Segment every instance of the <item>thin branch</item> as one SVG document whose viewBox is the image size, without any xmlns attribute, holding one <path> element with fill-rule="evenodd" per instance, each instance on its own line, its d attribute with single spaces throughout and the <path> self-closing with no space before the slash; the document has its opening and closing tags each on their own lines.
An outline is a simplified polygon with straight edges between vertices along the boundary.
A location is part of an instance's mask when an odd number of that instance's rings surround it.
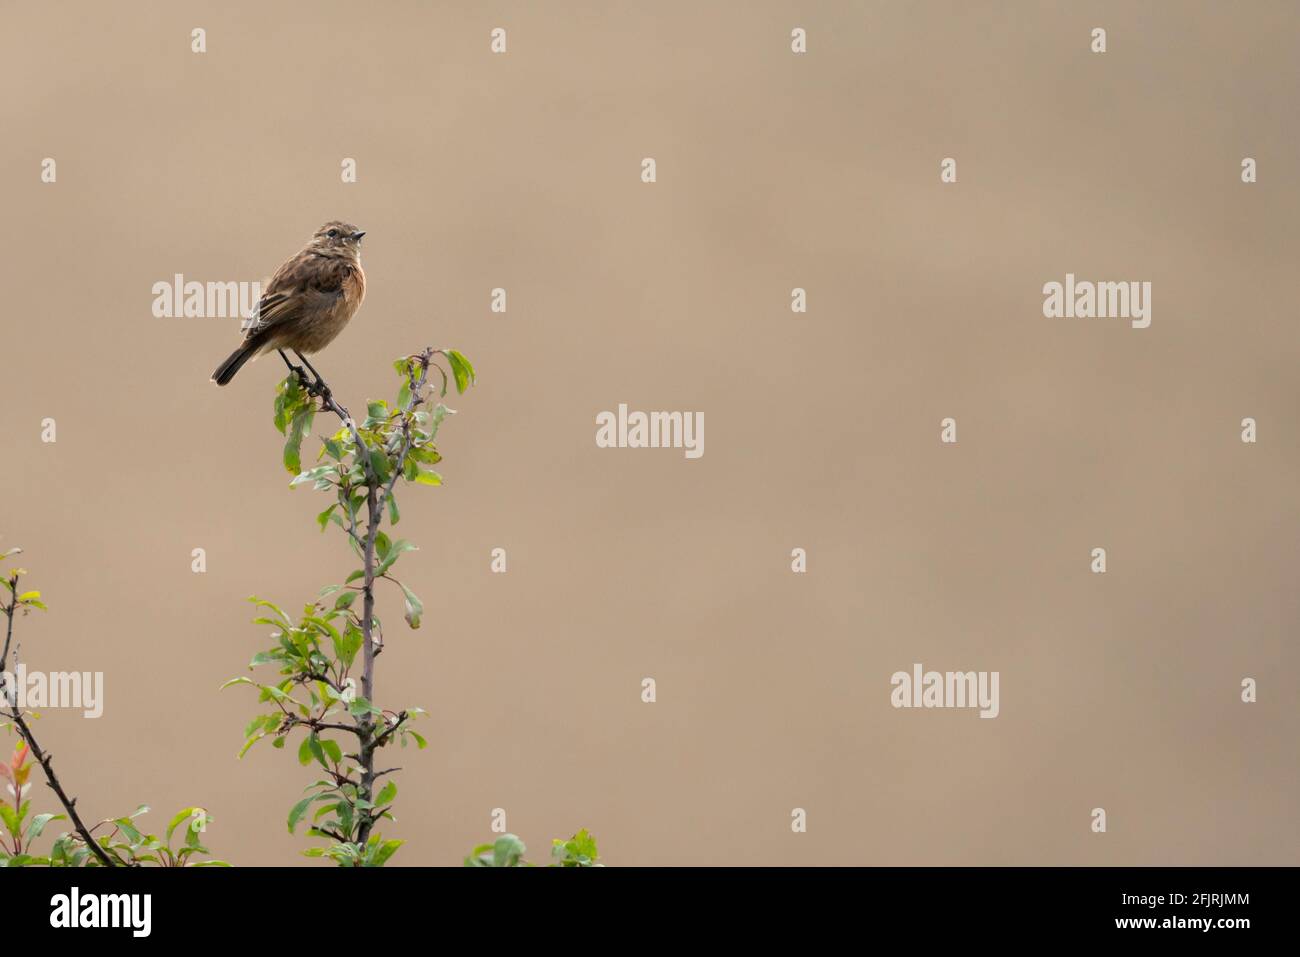
<svg viewBox="0 0 1300 957">
<path fill-rule="evenodd" d="M 75 808 L 76 799 L 68 797 L 52 766 L 52 757 L 41 749 L 16 703 L 8 715 L 13 720 L 20 734 L 45 774 L 48 785 L 57 795 L 76 831 L 91 852 L 107 867 L 119 866 L 93 838 Z M 13 629 L 13 623 L 17 602 L 16 575 L 9 580 L 14 587 L 14 595 L 9 605 L 2 608 L 7 617 L 6 639 L 3 657 L 0 657 L 0 672 L 6 671 Z M 3 687 L 0 691 L 7 696 L 8 689 Z"/>
<path fill-rule="evenodd" d="M 420 363 L 421 371 L 418 379 L 414 376 L 410 376 L 411 390 L 411 397 L 407 408 L 401 411 L 406 414 L 412 412 L 425 401 L 423 390 L 427 382 L 428 373 L 433 353 L 432 348 L 427 348 L 420 355 L 412 357 Z M 397 480 L 403 474 L 404 466 L 412 444 L 410 432 L 410 420 L 404 416 L 403 423 L 403 443 L 392 475 L 387 485 L 383 490 L 380 499 L 381 508 L 391 496 Z"/>
<path fill-rule="evenodd" d="M 26 721 L 18 710 L 14 709 L 8 716 L 13 720 L 31 752 L 42 768 L 47 780 L 47 785 L 54 791 L 78 834 L 91 852 L 107 867 L 119 866 L 92 837 L 75 808 L 76 798 L 70 798 L 64 790 L 52 766 L 52 757 L 41 749 Z"/>
<path fill-rule="evenodd" d="M 381 734 L 375 740 L 374 747 L 381 747 L 389 741 L 392 737 L 402 726 L 408 720 L 409 716 L 407 712 L 403 711 L 398 714 L 398 720 L 392 724 Z"/>
<path fill-rule="evenodd" d="M 357 532 L 358 523 L 351 507 L 351 490 L 347 490 L 348 534 L 363 561 L 361 630 L 363 635 L 362 697 L 374 704 L 375 659 L 382 648 L 376 648 L 374 630 L 374 586 L 376 578 L 376 541 L 382 524 L 384 509 L 404 468 L 413 444 L 411 414 L 425 400 L 424 391 L 435 350 L 429 347 L 419 354 L 408 357 L 414 363 L 408 371 L 410 396 L 402 413 L 402 437 L 395 467 L 387 483 L 380 483 L 371 460 L 370 452 L 352 415 L 335 400 L 328 384 L 301 354 L 296 354 L 306 369 L 295 365 L 281 352 L 286 365 L 309 395 L 320 399 L 322 409 L 334 412 L 352 434 L 354 460 L 360 458 L 366 486 L 366 525 L 364 537 Z M 357 798 L 368 802 L 372 800 L 375 780 L 374 752 L 389 740 L 407 718 L 403 711 L 397 723 L 377 734 L 372 713 L 368 711 L 357 717 L 353 731 L 361 741 L 356 759 L 361 772 Z M 364 848 L 377 816 L 372 808 L 362 808 L 358 814 L 357 844 Z"/>
<path fill-rule="evenodd" d="M 296 683 L 302 683 L 311 680 L 318 680 L 325 683 L 336 692 L 343 693 L 344 689 L 338 684 L 326 673 L 301 673 L 295 677 Z"/>
<path fill-rule="evenodd" d="M 292 722 L 291 727 L 301 725 L 307 726 L 315 731 L 326 730 L 335 730 L 344 731 L 355 734 L 358 729 L 353 725 L 325 722 L 315 719 L 306 719 L 290 714 L 285 715 Z"/>
<path fill-rule="evenodd" d="M 320 398 L 323 409 L 333 412 L 351 432 L 355 448 L 359 451 L 366 449 L 357 426 L 349 411 L 335 400 L 328 384 L 314 369 L 311 376 L 302 368 L 294 365 L 281 353 L 292 373 L 297 376 L 299 382 L 311 396 Z M 371 468 L 368 456 L 364 460 L 363 465 L 367 478 L 371 478 Z"/>
<path fill-rule="evenodd" d="M 17 603 L 17 584 L 19 576 L 13 573 L 8 581 L 11 592 L 11 604 L 4 608 L 7 619 L 6 637 L 3 652 L 0 656 L 0 672 L 7 671 L 7 666 L 13 631 L 13 616 Z"/>
<path fill-rule="evenodd" d="M 364 560 L 363 614 L 362 618 L 363 652 L 362 696 L 373 705 L 375 648 L 372 638 L 374 614 L 375 544 L 382 516 L 374 483 L 367 486 L 367 505 L 368 519 Z M 360 756 L 361 774 L 358 797 L 368 802 L 372 799 L 374 775 L 373 755 L 374 745 L 373 741 L 374 725 L 370 711 L 365 711 L 357 720 L 361 738 Z M 362 808 L 360 814 L 357 843 L 363 848 L 366 844 L 372 824 L 370 808 Z"/>
</svg>

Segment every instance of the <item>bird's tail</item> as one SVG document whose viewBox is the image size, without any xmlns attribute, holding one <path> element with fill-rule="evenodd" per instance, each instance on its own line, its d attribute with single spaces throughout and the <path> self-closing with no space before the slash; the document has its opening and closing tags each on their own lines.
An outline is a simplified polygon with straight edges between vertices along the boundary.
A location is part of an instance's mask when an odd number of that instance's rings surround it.
<svg viewBox="0 0 1300 957">
<path fill-rule="evenodd" d="M 242 367 L 259 352 L 264 343 L 255 337 L 247 341 L 232 353 L 216 370 L 212 376 L 212 381 L 219 386 L 223 386 L 230 382 Z"/>
</svg>

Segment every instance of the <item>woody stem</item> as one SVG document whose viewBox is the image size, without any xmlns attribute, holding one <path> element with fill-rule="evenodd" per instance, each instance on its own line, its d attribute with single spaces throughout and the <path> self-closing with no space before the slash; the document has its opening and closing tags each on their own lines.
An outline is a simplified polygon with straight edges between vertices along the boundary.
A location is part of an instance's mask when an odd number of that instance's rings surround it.
<svg viewBox="0 0 1300 957">
<path fill-rule="evenodd" d="M 119 866 L 93 838 L 75 809 L 76 799 L 67 796 L 52 766 L 52 758 L 40 748 L 15 701 L 9 716 L 14 722 L 32 754 L 40 765 L 50 786 L 58 797 L 76 831 L 88 848 L 105 867 Z M 6 638 L 3 657 L 0 657 L 0 673 L 6 670 L 13 629 L 13 623 L 17 602 L 15 597 L 9 605 L 2 608 L 7 617 Z M 17 576 L 11 579 L 16 596 Z"/>
</svg>

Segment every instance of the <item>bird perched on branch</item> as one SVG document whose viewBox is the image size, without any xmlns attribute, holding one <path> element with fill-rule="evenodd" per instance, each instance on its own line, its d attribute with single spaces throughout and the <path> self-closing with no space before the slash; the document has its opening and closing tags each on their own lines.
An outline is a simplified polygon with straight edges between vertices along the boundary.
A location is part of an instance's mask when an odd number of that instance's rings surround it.
<svg viewBox="0 0 1300 957">
<path fill-rule="evenodd" d="M 365 233 L 349 223 L 333 221 L 323 224 L 300 252 L 280 266 L 268 284 L 246 329 L 242 343 L 213 373 L 211 380 L 222 386 L 228 383 L 249 360 L 273 349 L 279 351 L 286 364 L 293 368 L 283 350 L 290 349 L 310 369 L 303 355 L 317 353 L 333 341 L 357 311 L 365 295 L 365 278 L 360 261 L 360 242 Z"/>
</svg>

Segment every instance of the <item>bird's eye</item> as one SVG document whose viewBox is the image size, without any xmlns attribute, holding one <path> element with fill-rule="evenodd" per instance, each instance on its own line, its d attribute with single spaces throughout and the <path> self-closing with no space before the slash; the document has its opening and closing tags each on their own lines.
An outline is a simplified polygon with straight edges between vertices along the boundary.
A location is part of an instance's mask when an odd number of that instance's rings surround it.
<svg viewBox="0 0 1300 957">
<path fill-rule="evenodd" d="M 339 234 L 337 230 L 332 229 L 327 232 L 328 238 L 332 239 L 336 239 Z"/>
</svg>

